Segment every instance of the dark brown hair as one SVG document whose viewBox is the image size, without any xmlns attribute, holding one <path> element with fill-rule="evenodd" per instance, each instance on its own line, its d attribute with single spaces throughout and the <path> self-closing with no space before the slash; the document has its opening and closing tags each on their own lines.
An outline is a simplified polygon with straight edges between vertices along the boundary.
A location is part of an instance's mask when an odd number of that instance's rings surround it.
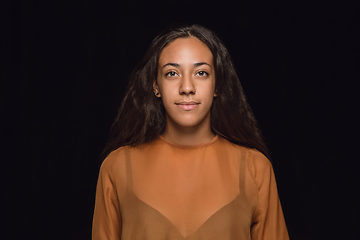
<svg viewBox="0 0 360 240">
<path fill-rule="evenodd" d="M 252 111 L 248 104 L 237 75 L 233 66 L 232 60 L 226 48 L 214 32 L 200 25 L 189 26 L 172 28 L 159 34 L 153 41 L 143 58 L 135 68 L 131 75 L 128 87 L 124 98 L 120 107 L 116 118 L 111 128 L 109 140 L 102 154 L 103 159 L 112 151 L 124 145 L 139 145 L 156 139 L 165 129 L 166 122 L 165 111 L 162 100 L 154 95 L 153 88 L 153 81 L 157 79 L 157 72 L 159 56 L 164 47 L 176 39 L 184 37 L 194 37 L 206 44 L 213 54 L 216 81 L 215 85 L 218 95 L 213 101 L 210 114 L 211 118 L 211 131 L 236 144 L 258 149 L 261 152 L 269 158 L 269 154 L 263 140 Z"/>
</svg>

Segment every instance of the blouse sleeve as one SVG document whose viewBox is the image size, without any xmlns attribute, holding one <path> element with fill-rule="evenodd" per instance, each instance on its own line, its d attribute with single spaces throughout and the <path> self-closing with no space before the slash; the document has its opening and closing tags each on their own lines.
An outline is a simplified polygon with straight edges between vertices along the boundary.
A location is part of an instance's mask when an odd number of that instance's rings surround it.
<svg viewBox="0 0 360 240">
<path fill-rule="evenodd" d="M 93 220 L 92 237 L 93 240 L 119 240 L 121 235 L 121 223 L 120 208 L 117 194 L 115 186 L 110 174 L 111 170 L 110 166 L 106 163 L 106 159 L 100 169 L 96 192 L 95 204 Z"/>
<path fill-rule="evenodd" d="M 279 198 L 273 169 L 271 164 L 265 156 L 258 152 L 254 152 L 252 161 L 254 177 L 258 188 L 259 202 L 254 214 L 251 229 L 252 240 L 285 240 L 289 238 L 283 214 Z"/>
</svg>

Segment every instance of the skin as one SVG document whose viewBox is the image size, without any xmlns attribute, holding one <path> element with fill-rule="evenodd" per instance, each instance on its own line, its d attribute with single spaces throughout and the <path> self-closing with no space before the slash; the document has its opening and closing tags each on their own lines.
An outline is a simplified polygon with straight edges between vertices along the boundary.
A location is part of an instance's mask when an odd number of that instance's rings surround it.
<svg viewBox="0 0 360 240">
<path fill-rule="evenodd" d="M 191 37 L 185 38 L 178 38 L 165 47 L 162 51 L 159 57 L 158 75 L 153 85 L 155 96 L 161 97 L 166 111 L 166 115 L 167 123 L 166 128 L 162 136 L 166 139 L 174 143 L 185 145 L 195 145 L 204 143 L 213 139 L 215 135 L 211 130 L 210 119 L 210 109 L 212 105 L 213 99 L 216 95 L 215 88 L 215 76 L 213 60 L 213 56 L 209 48 L 202 42 L 196 38 Z"/>
</svg>

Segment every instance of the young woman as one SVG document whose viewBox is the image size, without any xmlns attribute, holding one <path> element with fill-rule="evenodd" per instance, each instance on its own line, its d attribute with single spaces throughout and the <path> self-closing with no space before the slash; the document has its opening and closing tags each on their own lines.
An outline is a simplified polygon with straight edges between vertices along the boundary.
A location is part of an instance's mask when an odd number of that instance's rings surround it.
<svg viewBox="0 0 360 240">
<path fill-rule="evenodd" d="M 278 195 L 274 174 L 271 164 L 267 158 L 268 154 L 255 120 L 241 87 L 229 54 L 224 46 L 213 32 L 199 25 L 176 28 L 162 33 L 154 39 L 147 53 L 132 74 L 128 89 L 112 128 L 109 142 L 104 151 L 105 159 L 101 167 L 98 181 L 93 223 L 93 240 L 138 240 L 168 240 L 192 239 L 196 240 L 271 239 L 278 240 L 289 239 Z"/>
</svg>

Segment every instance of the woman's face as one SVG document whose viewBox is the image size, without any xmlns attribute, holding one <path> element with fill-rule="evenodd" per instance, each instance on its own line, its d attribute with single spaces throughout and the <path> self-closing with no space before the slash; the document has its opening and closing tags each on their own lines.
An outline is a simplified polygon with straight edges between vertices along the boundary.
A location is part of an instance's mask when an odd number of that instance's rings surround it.
<svg viewBox="0 0 360 240">
<path fill-rule="evenodd" d="M 202 42 L 196 38 L 191 37 L 185 38 L 178 38 L 165 47 L 160 54 L 158 68 L 157 81 L 154 81 L 154 89 L 155 93 L 160 93 L 156 96 L 161 97 L 166 111 L 167 123 L 173 124 L 184 127 L 193 127 L 205 123 L 210 125 L 210 111 L 215 93 L 215 74 L 212 54 L 209 48 Z"/>
</svg>

